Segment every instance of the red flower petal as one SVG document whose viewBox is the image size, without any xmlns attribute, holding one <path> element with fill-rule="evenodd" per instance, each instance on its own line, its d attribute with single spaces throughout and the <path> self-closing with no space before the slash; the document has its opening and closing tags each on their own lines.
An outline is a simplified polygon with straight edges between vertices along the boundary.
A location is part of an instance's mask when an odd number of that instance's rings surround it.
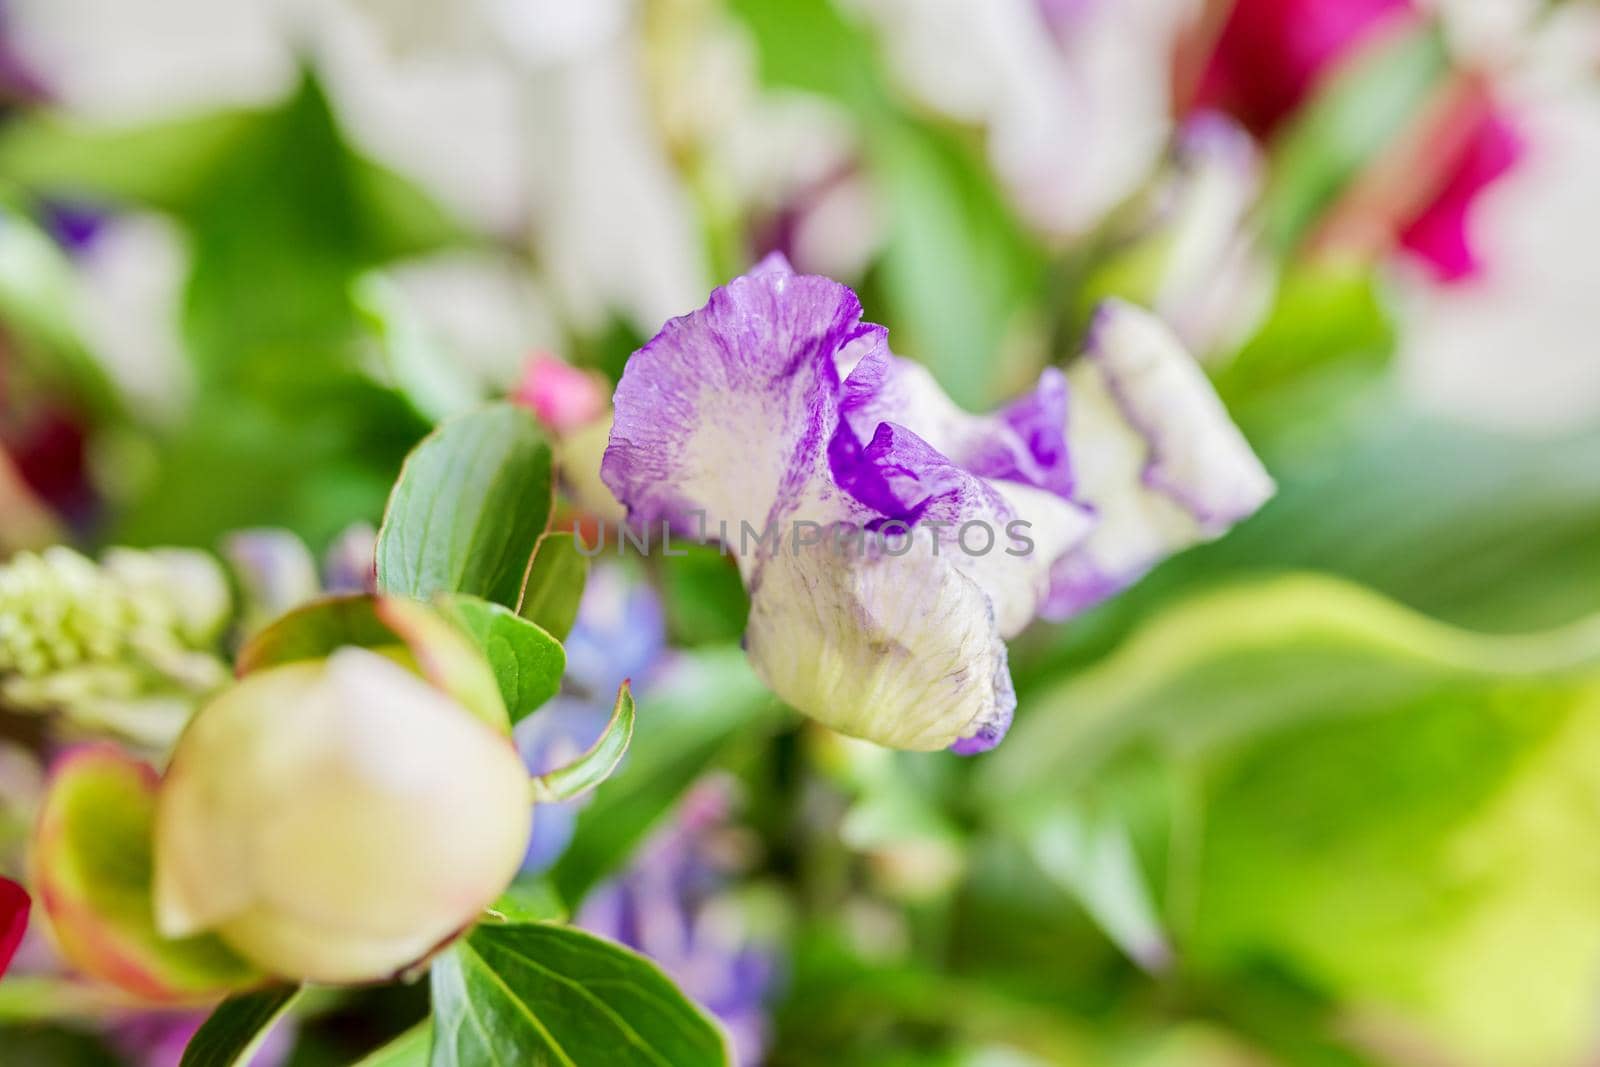
<svg viewBox="0 0 1600 1067">
<path fill-rule="evenodd" d="M 20 885 L 8 879 L 0 878 L 0 977 L 6 972 L 27 928 L 31 902 L 29 895 Z"/>
</svg>

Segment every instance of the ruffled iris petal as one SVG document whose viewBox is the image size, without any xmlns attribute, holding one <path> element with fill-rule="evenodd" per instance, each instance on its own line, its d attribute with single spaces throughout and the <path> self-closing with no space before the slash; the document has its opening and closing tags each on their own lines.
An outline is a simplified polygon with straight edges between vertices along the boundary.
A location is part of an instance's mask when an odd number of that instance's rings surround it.
<svg viewBox="0 0 1600 1067">
<path fill-rule="evenodd" d="M 1110 301 L 1096 313 L 1085 358 L 1071 372 L 1072 402 L 1068 418 L 1069 443 L 1077 464 L 1077 499 L 1094 509 L 1099 519 L 1092 533 L 1054 565 L 1052 590 L 1041 614 L 1052 619 L 1068 618 L 1128 586 L 1167 556 L 1199 542 L 1215 538 L 1259 508 L 1274 492 L 1274 484 L 1231 419 L 1198 365 L 1157 317 L 1126 304 Z"/>
<path fill-rule="evenodd" d="M 627 508 L 631 523 L 653 526 L 664 521 L 676 532 L 693 535 L 726 522 L 733 532 L 746 522 L 756 529 L 791 518 L 806 506 L 825 502 L 829 496 L 824 451 L 837 418 L 839 382 L 833 360 L 840 350 L 855 343 L 882 344 L 883 328 L 860 322 L 861 306 L 850 289 L 824 278 L 768 269 L 716 289 L 703 309 L 670 321 L 658 335 L 631 358 L 615 393 L 615 419 L 601 468 L 604 483 Z"/>
</svg>

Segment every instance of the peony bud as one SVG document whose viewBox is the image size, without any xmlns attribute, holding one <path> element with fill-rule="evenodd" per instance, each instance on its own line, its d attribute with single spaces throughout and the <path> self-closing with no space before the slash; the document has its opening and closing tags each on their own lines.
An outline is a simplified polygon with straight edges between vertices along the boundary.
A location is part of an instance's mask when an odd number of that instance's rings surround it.
<svg viewBox="0 0 1600 1067">
<path fill-rule="evenodd" d="M 210 929 L 239 954 L 276 975 L 332 984 L 385 979 L 420 961 L 466 926 L 504 890 L 518 869 L 531 829 L 530 783 L 510 738 L 389 657 L 363 648 L 342 647 L 323 660 L 292 662 L 251 673 L 203 709 L 180 740 L 161 788 L 154 833 L 157 926 L 170 938 Z"/>
</svg>

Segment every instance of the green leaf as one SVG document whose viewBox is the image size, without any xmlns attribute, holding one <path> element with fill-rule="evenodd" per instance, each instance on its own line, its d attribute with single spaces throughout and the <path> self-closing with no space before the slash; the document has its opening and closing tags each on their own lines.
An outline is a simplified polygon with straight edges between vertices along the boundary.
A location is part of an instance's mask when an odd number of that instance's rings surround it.
<svg viewBox="0 0 1600 1067">
<path fill-rule="evenodd" d="M 995 402 L 1007 381 L 1024 375 L 1000 361 L 1017 316 L 1042 285 L 1045 259 L 1041 249 L 1016 220 L 977 153 L 948 133 L 925 124 L 905 120 L 884 125 L 871 140 L 873 170 L 890 213 L 889 235 L 880 270 L 889 321 L 899 349 L 925 362 L 954 400 L 974 410 Z"/>
<path fill-rule="evenodd" d="M 692 646 L 737 642 L 745 630 L 749 609 L 749 599 L 734 561 L 715 546 L 684 544 L 652 561 L 658 578 L 671 640 L 675 645 Z"/>
<path fill-rule="evenodd" d="M 1079 807 L 1065 806 L 1033 828 L 1029 844 L 1037 864 L 1077 899 L 1085 910 L 1131 960 L 1153 973 L 1165 969 L 1171 962 L 1172 950 L 1125 823 Z"/>
<path fill-rule="evenodd" d="M 161 443 L 153 478 L 138 487 L 113 536 L 124 543 L 205 543 L 236 527 L 287 525 L 317 549 L 352 521 L 376 518 L 405 453 L 429 427 L 397 393 L 373 379 L 351 287 L 355 278 L 388 260 L 433 249 L 449 236 L 430 221 L 439 214 L 418 192 L 397 193 L 398 177 L 375 178 L 376 167 L 349 150 L 316 79 L 309 78 L 271 110 L 246 113 L 238 130 L 218 139 L 226 144 L 187 161 L 180 202 L 170 205 L 188 238 L 192 266 L 184 297 L 183 331 L 197 386 L 187 420 Z M 415 207 L 409 214 L 396 210 L 401 199 Z"/>
<path fill-rule="evenodd" d="M 216 1008 L 190 1040 L 180 1062 L 180 1067 L 247 1067 L 277 1022 L 287 1013 L 303 988 L 299 986 L 278 984 L 252 992 L 232 995 Z"/>
<path fill-rule="evenodd" d="M 980 770 L 978 789 L 999 821 L 1028 835 L 1127 752 L 1160 752 L 1178 783 L 1169 812 L 1165 913 L 1191 973 L 1221 982 L 1275 971 L 1339 1004 L 1360 1005 L 1406 1022 L 1444 1058 L 1498 1063 L 1575 1061 L 1592 1031 L 1592 976 L 1600 967 L 1600 865 L 1587 845 L 1600 809 L 1600 617 L 1536 635 L 1490 636 L 1439 624 L 1365 590 L 1328 578 L 1298 576 L 1250 583 L 1192 598 L 1162 613 L 1099 665 L 1024 701 L 1014 732 Z"/>
<path fill-rule="evenodd" d="M 427 1067 L 433 1036 L 433 1026 L 431 1020 L 425 1020 L 409 1029 L 356 1063 L 353 1067 Z"/>
<path fill-rule="evenodd" d="M 576 619 L 590 568 L 590 559 L 578 550 L 575 534 L 569 532 L 548 532 L 538 541 L 518 612 L 524 618 L 538 625 L 558 640 L 565 640 Z"/>
<path fill-rule="evenodd" d="M 624 681 L 619 689 L 612 715 L 601 735 L 589 749 L 571 763 L 533 779 L 533 794 L 536 803 L 555 803 L 573 799 L 589 791 L 611 776 L 621 761 L 633 736 L 635 721 L 635 704 L 628 681 Z"/>
<path fill-rule="evenodd" d="M 439 593 L 465 592 L 512 608 L 517 604 L 535 547 L 548 524 L 553 503 L 551 450 L 532 414 L 511 404 L 495 404 L 445 423 L 418 446 L 407 459 L 390 500 L 377 543 L 378 584 L 381 591 L 425 600 Z"/>
<path fill-rule="evenodd" d="M 238 147 L 262 120 L 263 112 L 247 111 L 218 112 L 133 128 L 116 127 L 73 119 L 54 111 L 34 111 L 9 121 L 0 140 L 0 172 L 34 191 L 81 200 L 134 203 L 179 214 L 192 206 L 224 157 Z"/>
<path fill-rule="evenodd" d="M 756 43 L 761 77 L 766 85 L 829 96 L 864 113 L 888 108 L 889 93 L 884 81 L 873 42 L 863 29 L 846 19 L 832 0 L 734 0 L 730 8 L 746 23 Z"/>
<path fill-rule="evenodd" d="M 377 272 L 360 277 L 353 286 L 353 299 L 364 324 L 376 338 L 378 350 L 398 390 L 419 414 L 434 423 L 465 413 L 482 402 L 484 390 L 428 330 L 394 282 Z"/>
<path fill-rule="evenodd" d="M 1243 398 L 1265 394 L 1273 387 L 1334 369 L 1384 367 L 1394 349 L 1394 328 L 1376 273 L 1369 265 L 1314 261 L 1293 263 L 1283 272 L 1271 313 L 1252 338 L 1214 374 L 1217 390 L 1232 406 Z M 1272 397 L 1267 394 L 1262 401 L 1271 405 Z"/>
<path fill-rule="evenodd" d="M 555 696 L 559 689 L 566 662 L 565 652 L 560 642 L 538 626 L 500 605 L 462 594 L 441 597 L 441 602 L 478 646 L 493 671 L 512 724 L 516 724 Z"/>
<path fill-rule="evenodd" d="M 1078 783 L 1131 743 L 1155 740 L 1167 751 L 1191 755 L 1295 721 L 1360 714 L 1393 705 L 1445 683 L 1484 686 L 1505 679 L 1578 676 L 1600 664 L 1600 618 L 1540 635 L 1498 637 L 1470 632 L 1430 620 L 1360 587 L 1327 576 L 1293 575 L 1245 582 L 1191 597 L 1160 613 L 1101 663 L 1027 697 L 1012 733 L 981 768 L 982 792 L 1000 807 L 1053 797 Z"/>
<path fill-rule="evenodd" d="M 472 1067 L 511 1064 L 549 1064 L 571 1067 L 712 1067 L 730 1062 L 725 1037 L 704 1011 L 684 996 L 653 962 L 613 943 L 565 926 L 533 925 L 482 926 L 435 961 L 432 971 L 435 1028 L 432 1067 Z"/>
<path fill-rule="evenodd" d="M 628 857 L 636 845 L 677 798 L 737 736 L 747 738 L 781 720 L 779 705 L 751 670 L 741 649 L 734 647 L 698 649 L 681 655 L 669 677 L 653 683 L 648 695 L 648 713 L 637 721 L 632 756 L 613 776 L 600 785 L 579 814 L 572 842 L 550 874 L 563 899 L 573 904 Z"/>
<path fill-rule="evenodd" d="M 545 878 L 522 875 L 487 909 L 494 921 L 513 923 L 552 922 L 566 922 L 570 917 L 569 910 L 549 882 Z"/>
</svg>

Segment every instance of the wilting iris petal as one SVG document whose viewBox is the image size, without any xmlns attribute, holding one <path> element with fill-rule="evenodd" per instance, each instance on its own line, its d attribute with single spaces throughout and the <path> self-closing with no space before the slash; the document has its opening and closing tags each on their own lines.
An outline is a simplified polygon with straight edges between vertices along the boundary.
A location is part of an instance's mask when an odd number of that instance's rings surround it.
<svg viewBox="0 0 1600 1067">
<path fill-rule="evenodd" d="M 1168 555 L 1217 536 L 1261 506 L 1272 494 L 1274 485 L 1193 359 L 1156 317 L 1120 302 L 1107 302 L 1095 316 L 1085 357 L 1071 372 L 1072 401 L 1067 428 L 1079 475 L 1078 498 L 1096 510 L 1099 521 L 1085 541 L 1056 562 L 1051 596 L 1042 613 L 1049 618 L 1066 618 L 1127 587 Z"/>
<path fill-rule="evenodd" d="M 1005 653 L 985 592 L 946 555 L 934 558 L 920 544 L 899 557 L 880 552 L 859 560 L 843 558 L 825 544 L 770 558 L 752 600 L 746 643 L 753 665 L 766 683 L 786 701 L 838 731 L 899 749 L 934 750 L 981 737 L 990 748 L 1004 733 L 1016 705 Z"/>
</svg>

